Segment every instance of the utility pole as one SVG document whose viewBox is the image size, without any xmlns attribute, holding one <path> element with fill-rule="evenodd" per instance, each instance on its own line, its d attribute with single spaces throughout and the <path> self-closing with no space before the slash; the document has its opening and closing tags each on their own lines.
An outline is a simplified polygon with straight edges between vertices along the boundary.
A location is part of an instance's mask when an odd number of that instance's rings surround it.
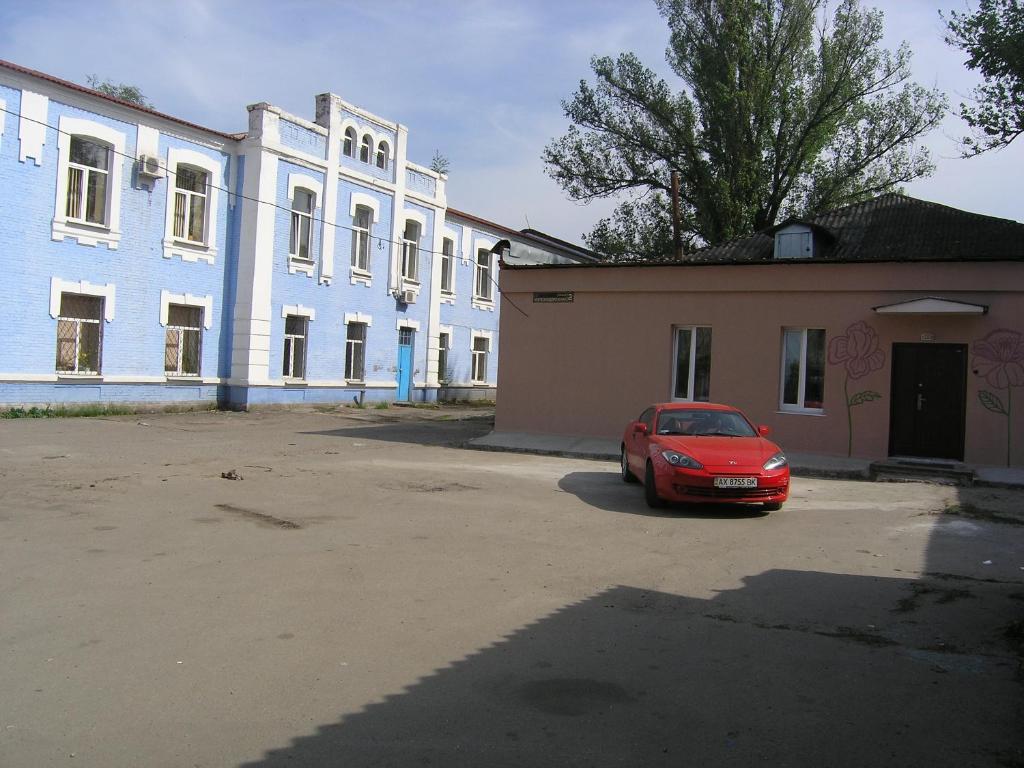
<svg viewBox="0 0 1024 768">
<path fill-rule="evenodd" d="M 678 171 L 672 171 L 671 176 L 672 198 L 672 214 L 674 257 L 677 261 L 682 261 L 683 257 L 683 252 L 679 205 L 679 199 L 680 183 Z"/>
</svg>

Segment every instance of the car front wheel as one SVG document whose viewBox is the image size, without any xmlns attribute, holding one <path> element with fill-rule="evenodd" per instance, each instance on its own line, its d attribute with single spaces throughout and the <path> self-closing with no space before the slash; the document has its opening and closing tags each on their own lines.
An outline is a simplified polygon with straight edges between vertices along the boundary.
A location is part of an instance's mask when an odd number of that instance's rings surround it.
<svg viewBox="0 0 1024 768">
<path fill-rule="evenodd" d="M 763 509 L 768 512 L 777 511 L 781 510 L 783 505 L 781 502 L 775 502 L 773 503 L 766 503 L 763 505 Z"/>
<path fill-rule="evenodd" d="M 652 508 L 660 508 L 664 506 L 664 502 L 659 496 L 656 488 L 654 471 L 652 462 L 648 461 L 646 467 L 644 487 L 645 496 L 645 500 L 648 506 Z"/>
<path fill-rule="evenodd" d="M 622 480 L 627 483 L 636 483 L 637 479 L 629 468 L 625 447 L 622 445 L 620 456 L 620 468 Z"/>
</svg>

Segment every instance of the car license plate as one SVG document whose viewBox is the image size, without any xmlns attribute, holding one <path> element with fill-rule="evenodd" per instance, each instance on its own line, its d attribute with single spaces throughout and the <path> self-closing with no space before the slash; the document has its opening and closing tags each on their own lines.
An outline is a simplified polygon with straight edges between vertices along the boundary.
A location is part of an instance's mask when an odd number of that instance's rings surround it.
<svg viewBox="0 0 1024 768">
<path fill-rule="evenodd" d="M 718 488 L 757 488 L 757 477 L 714 477 L 714 486 Z"/>
</svg>

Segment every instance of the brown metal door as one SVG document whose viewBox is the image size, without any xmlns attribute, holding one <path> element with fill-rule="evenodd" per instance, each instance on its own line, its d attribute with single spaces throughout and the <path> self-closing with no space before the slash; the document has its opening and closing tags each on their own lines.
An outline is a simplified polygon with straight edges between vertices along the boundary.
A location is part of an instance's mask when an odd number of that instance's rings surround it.
<svg viewBox="0 0 1024 768">
<path fill-rule="evenodd" d="M 892 381 L 889 452 L 891 456 L 907 456 L 958 460 L 963 460 L 965 410 L 967 349 L 965 345 L 945 344 L 910 344 L 898 343 L 893 345 Z"/>
</svg>

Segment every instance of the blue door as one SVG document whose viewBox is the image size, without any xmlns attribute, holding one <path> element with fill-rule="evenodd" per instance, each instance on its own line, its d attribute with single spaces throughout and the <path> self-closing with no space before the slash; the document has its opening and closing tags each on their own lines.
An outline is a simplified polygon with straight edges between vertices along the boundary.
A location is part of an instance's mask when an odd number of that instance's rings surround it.
<svg viewBox="0 0 1024 768">
<path fill-rule="evenodd" d="M 398 370 L 398 386 L 397 399 L 401 401 L 411 401 L 413 348 L 414 330 L 410 328 L 400 328 L 399 333 Z"/>
</svg>

